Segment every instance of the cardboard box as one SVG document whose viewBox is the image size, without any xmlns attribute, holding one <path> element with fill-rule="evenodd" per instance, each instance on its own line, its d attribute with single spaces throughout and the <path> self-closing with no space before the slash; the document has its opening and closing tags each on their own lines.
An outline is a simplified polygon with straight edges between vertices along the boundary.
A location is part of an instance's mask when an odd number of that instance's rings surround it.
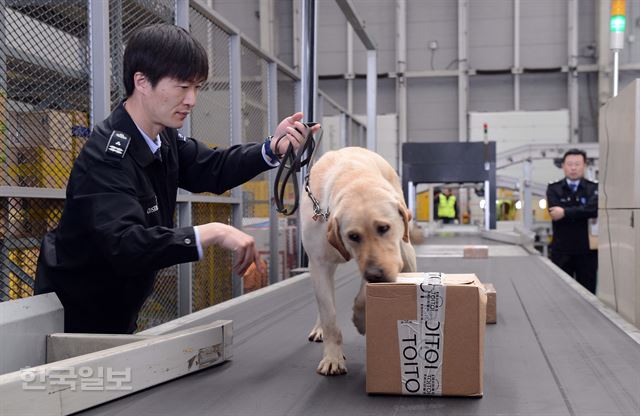
<svg viewBox="0 0 640 416">
<path fill-rule="evenodd" d="M 366 352 L 367 356 L 366 385 L 367 393 L 446 396 L 483 396 L 483 362 L 486 309 L 486 295 L 482 285 L 474 274 L 407 273 L 400 275 L 395 283 L 366 284 Z"/>
<path fill-rule="evenodd" d="M 467 245 L 469 246 L 464 246 L 463 253 L 463 258 L 488 258 L 488 246 L 484 245 Z"/>
<path fill-rule="evenodd" d="M 497 315 L 496 292 L 495 287 L 490 283 L 483 283 L 485 288 L 487 297 L 486 316 L 486 324 L 495 324 L 497 321 Z"/>
</svg>

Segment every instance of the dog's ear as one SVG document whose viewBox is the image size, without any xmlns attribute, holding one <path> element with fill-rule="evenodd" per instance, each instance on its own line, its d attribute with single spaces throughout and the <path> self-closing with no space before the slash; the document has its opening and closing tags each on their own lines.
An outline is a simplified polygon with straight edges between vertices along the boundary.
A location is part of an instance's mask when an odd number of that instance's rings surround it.
<svg viewBox="0 0 640 416">
<path fill-rule="evenodd" d="M 328 241 L 332 246 L 338 250 L 345 260 L 346 261 L 350 261 L 351 257 L 350 253 L 346 249 L 343 243 L 343 241 L 340 235 L 339 223 L 335 217 L 334 217 L 329 220 L 328 225 L 327 235 Z"/>
<path fill-rule="evenodd" d="M 409 224 L 412 219 L 411 213 L 403 202 L 398 202 L 398 211 L 402 219 L 403 219 L 404 225 L 403 241 L 408 242 L 410 241 L 409 236 Z"/>
</svg>

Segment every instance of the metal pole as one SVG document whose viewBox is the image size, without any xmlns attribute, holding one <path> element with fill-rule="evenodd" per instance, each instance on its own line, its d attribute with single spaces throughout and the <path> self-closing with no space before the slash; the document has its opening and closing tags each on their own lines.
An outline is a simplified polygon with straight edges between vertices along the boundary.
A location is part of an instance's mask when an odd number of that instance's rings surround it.
<svg viewBox="0 0 640 416">
<path fill-rule="evenodd" d="M 315 112 L 317 92 L 316 49 L 316 17 L 317 5 L 315 0 L 302 0 L 302 27 L 301 76 L 302 82 L 301 89 L 302 103 L 305 120 L 312 121 L 315 116 Z"/>
<path fill-rule="evenodd" d="M 321 95 L 319 95 L 317 100 L 316 119 L 322 123 L 324 116 L 324 97 Z M 317 155 L 315 158 L 316 160 L 321 156 L 328 150 L 330 150 L 328 140 L 323 140 L 320 144 L 320 146 L 316 148 Z"/>
<path fill-rule="evenodd" d="M 412 215 L 412 218 L 416 219 L 416 188 L 415 184 L 411 181 L 409 181 L 408 184 L 408 193 L 407 197 L 408 201 L 408 208 Z"/>
<path fill-rule="evenodd" d="M 0 0 L 0 100 L 6 100 L 8 99 L 7 60 L 7 39 L 6 12 L 7 14 L 6 0 Z M 9 256 L 7 244 L 7 239 L 3 238 L 0 242 L 0 259 L 2 259 L 0 266 L 0 281 L 6 287 L 10 287 L 10 271 L 8 267 Z M 7 158 L 8 149 L 7 148 L 7 122 L 6 118 L 7 112 L 7 104 L 6 101 L 0 104 L 0 150 L 2 158 Z M 0 180 L 4 183 L 12 183 L 7 180 L 9 176 L 4 168 L 0 175 Z M 0 203 L 3 209 L 8 208 L 10 199 L 3 197 Z M 0 291 L 0 301 L 9 300 L 9 294 L 4 294 Z M 3 168 L 6 166 L 7 161 L 2 161 Z"/>
<path fill-rule="evenodd" d="M 122 81 L 123 75 L 123 59 L 118 57 L 123 57 L 125 45 L 123 30 L 124 23 L 123 12 L 123 5 L 121 0 L 110 2 L 110 13 L 109 20 L 113 22 L 117 22 L 117 24 L 110 25 L 110 31 L 109 35 L 110 41 L 111 73 L 110 72 L 111 79 L 110 84 L 113 90 L 110 93 L 110 104 L 126 98 L 126 92 Z"/>
<path fill-rule="evenodd" d="M 429 194 L 429 208 L 428 206 L 429 212 L 429 222 L 431 223 L 434 221 L 435 217 L 434 207 L 435 205 L 434 190 L 434 186 L 433 185 L 429 185 L 428 196 Z"/>
<path fill-rule="evenodd" d="M 568 87 L 568 104 L 570 116 L 570 129 L 569 142 L 574 143 L 579 142 L 579 112 L 578 89 L 579 89 L 577 68 L 578 64 L 578 0 L 568 0 L 568 69 L 567 73 Z"/>
<path fill-rule="evenodd" d="M 377 54 L 376 50 L 368 50 L 367 53 L 367 110 L 367 149 L 374 151 L 377 149 L 377 130 L 376 126 L 377 118 Z"/>
<path fill-rule="evenodd" d="M 178 266 L 178 310 L 179 316 L 183 316 L 192 312 L 192 275 L 193 277 L 192 263 L 183 263 Z M 189 0 L 176 0 L 175 7 L 175 21 L 176 25 L 189 30 Z M 193 225 L 192 210 L 192 202 L 183 202 L 178 204 L 177 208 L 177 222 L 179 227 L 185 227 Z M 179 130 L 186 136 L 191 137 L 191 114 L 185 120 L 183 127 Z M 180 194 L 188 194 L 190 192 L 180 189 Z"/>
<path fill-rule="evenodd" d="M 347 147 L 348 145 L 347 130 L 347 116 L 345 113 L 341 113 L 339 118 L 340 136 L 340 147 Z"/>
<path fill-rule="evenodd" d="M 616 97 L 618 94 L 619 72 L 619 50 L 614 50 L 613 53 L 613 97 Z"/>
<path fill-rule="evenodd" d="M 241 100 L 241 40 L 240 35 L 235 34 L 230 36 L 229 41 L 230 75 L 230 111 L 231 115 L 230 132 L 230 145 L 240 144 L 242 141 L 242 136 L 241 127 L 242 123 Z M 241 187 L 236 187 L 231 190 L 232 197 L 237 197 L 240 202 L 232 207 L 232 225 L 238 229 L 242 229 L 243 210 L 242 191 Z M 242 295 L 243 291 L 242 279 L 234 273 L 232 273 L 232 295 L 235 297 Z"/>
<path fill-rule="evenodd" d="M 600 0 L 596 5 L 596 14 L 597 40 L 598 60 L 597 64 L 598 68 L 598 103 L 597 108 L 599 108 L 607 102 L 611 95 L 611 91 L 612 81 L 608 78 L 610 70 L 609 55 L 605 52 L 610 46 L 610 36 L 609 23 L 611 0 Z"/>
<path fill-rule="evenodd" d="M 274 0 L 259 0 L 259 13 L 260 35 L 260 46 L 270 54 L 273 54 L 275 49 L 274 44 Z"/>
<path fill-rule="evenodd" d="M 519 112 L 520 108 L 520 74 L 519 76 L 520 68 L 520 0 L 514 0 L 514 67 L 515 71 L 514 76 L 514 110 Z"/>
<path fill-rule="evenodd" d="M 531 190 L 532 170 L 532 160 L 528 160 L 523 163 L 523 177 L 524 177 L 522 189 L 522 199 L 523 219 L 524 225 L 527 229 L 531 229 L 533 222 L 533 217 L 532 215 L 533 211 Z"/>
<path fill-rule="evenodd" d="M 397 163 L 398 171 L 402 172 L 402 146 L 407 140 L 407 78 L 405 77 L 407 44 L 406 39 L 406 0 L 396 0 L 396 26 L 397 30 L 396 39 L 396 71 L 398 75 L 396 79 L 396 103 L 398 122 L 397 159 Z"/>
<path fill-rule="evenodd" d="M 279 258 L 279 220 L 276 212 L 270 205 L 269 214 L 269 247 L 270 251 L 269 266 L 269 284 L 275 283 L 280 280 L 280 276 L 278 264 Z M 267 90 L 268 94 L 268 114 L 267 118 L 268 124 L 268 129 L 270 132 L 274 131 L 278 124 L 278 98 L 277 79 L 278 71 L 276 63 L 270 62 L 268 65 L 268 86 Z M 275 196 L 273 193 L 273 187 L 275 180 L 275 169 L 269 171 L 269 195 L 268 199 L 270 204 Z"/>
<path fill-rule="evenodd" d="M 460 141 L 468 141 L 468 129 L 467 122 L 468 100 L 469 77 L 467 72 L 468 68 L 468 0 L 458 0 L 458 133 Z"/>
<path fill-rule="evenodd" d="M 110 112 L 110 87 L 109 30 L 109 2 L 100 0 L 89 0 L 89 32 L 90 54 L 91 98 L 91 125 L 92 127 L 107 117 Z"/>
<path fill-rule="evenodd" d="M 310 121 L 314 121 L 315 115 L 316 101 L 318 93 L 317 83 L 318 83 L 316 66 L 317 4 L 315 0 L 302 0 L 302 21 L 301 64 L 301 102 L 305 120 Z M 301 222 L 298 221 L 297 233 L 298 249 L 298 265 L 305 268 L 309 262 L 302 246 L 301 231 L 300 226 Z M 308 167 L 304 166 L 300 173 L 300 189 L 304 189 L 304 177 L 306 176 Z"/>
<path fill-rule="evenodd" d="M 485 229 L 489 231 L 491 225 L 490 220 L 490 214 L 492 201 L 490 187 L 490 183 L 487 179 L 484 182 L 484 194 L 485 200 L 484 217 L 484 221 Z M 492 203 L 495 205 L 495 202 Z"/>
<path fill-rule="evenodd" d="M 301 44 L 301 30 L 300 26 L 301 22 L 301 9 L 300 0 L 291 0 L 292 4 L 292 18 L 293 50 L 292 68 L 299 73 L 300 67 L 300 53 L 302 49 Z"/>
<path fill-rule="evenodd" d="M 347 110 L 351 113 L 353 113 L 353 81 L 354 77 L 353 54 L 353 29 L 350 23 L 347 20 L 347 72 Z"/>
</svg>

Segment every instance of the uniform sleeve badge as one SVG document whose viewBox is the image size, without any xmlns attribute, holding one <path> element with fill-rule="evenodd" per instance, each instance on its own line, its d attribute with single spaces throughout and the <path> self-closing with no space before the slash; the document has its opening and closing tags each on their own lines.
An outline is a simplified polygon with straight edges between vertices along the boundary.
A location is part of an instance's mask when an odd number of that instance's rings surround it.
<svg viewBox="0 0 640 416">
<path fill-rule="evenodd" d="M 106 146 L 105 153 L 111 155 L 118 157 L 123 158 L 129 146 L 130 142 L 130 136 L 122 132 L 118 131 L 113 131 Z"/>
</svg>

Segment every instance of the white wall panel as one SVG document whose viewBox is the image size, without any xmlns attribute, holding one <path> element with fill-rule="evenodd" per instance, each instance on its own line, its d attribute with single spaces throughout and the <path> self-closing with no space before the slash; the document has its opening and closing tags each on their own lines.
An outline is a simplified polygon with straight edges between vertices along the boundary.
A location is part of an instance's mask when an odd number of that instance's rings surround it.
<svg viewBox="0 0 640 416">
<path fill-rule="evenodd" d="M 520 33 L 521 46 L 520 55 L 521 66 L 528 68 L 553 67 L 567 65 L 567 46 L 568 40 L 567 28 L 568 12 L 567 1 L 549 0 L 521 0 L 520 16 L 521 20 Z"/>
<path fill-rule="evenodd" d="M 513 64 L 513 0 L 482 0 L 469 2 L 469 67 L 477 69 L 499 69 L 510 68 Z"/>
<path fill-rule="evenodd" d="M 408 83 L 408 140 L 412 142 L 435 142 L 458 141 L 457 95 L 456 91 L 457 79 L 453 78 L 433 78 L 431 79 L 410 79 Z"/>
<path fill-rule="evenodd" d="M 511 75 L 492 75 L 490 76 L 476 76 L 470 77 L 469 84 L 469 111 L 507 111 L 513 109 L 513 80 Z"/>
<path fill-rule="evenodd" d="M 430 41 L 434 40 L 438 42 L 438 48 L 435 52 L 433 62 L 433 69 L 445 69 L 447 65 L 457 58 L 457 2 L 449 0 L 431 0 L 426 2 L 417 0 L 407 1 L 407 71 L 419 71 L 432 69 L 431 64 L 431 51 L 428 46 Z"/>
<path fill-rule="evenodd" d="M 522 110 L 536 111 L 541 110 L 554 110 L 568 108 L 567 81 L 567 73 L 547 73 L 545 74 L 525 74 L 521 75 L 521 86 L 520 97 Z"/>
</svg>

